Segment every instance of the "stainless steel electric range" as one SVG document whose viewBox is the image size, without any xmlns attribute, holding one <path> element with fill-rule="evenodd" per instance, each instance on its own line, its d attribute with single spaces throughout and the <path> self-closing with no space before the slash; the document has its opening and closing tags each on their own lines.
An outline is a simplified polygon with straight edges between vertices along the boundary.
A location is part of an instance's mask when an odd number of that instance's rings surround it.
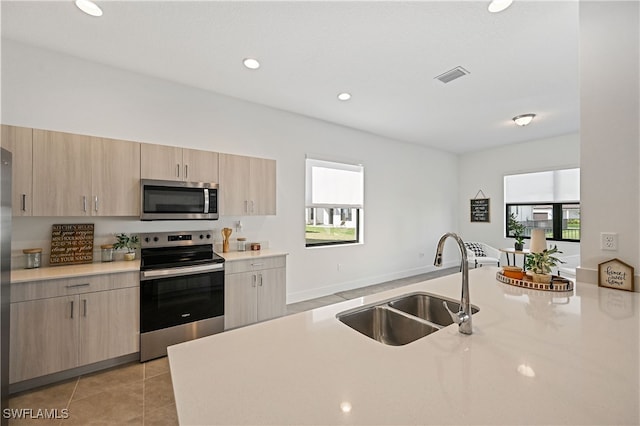
<svg viewBox="0 0 640 426">
<path fill-rule="evenodd" d="M 211 231 L 190 231 L 141 234 L 140 299 L 140 348 L 141 362 L 166 355 L 167 346 L 224 331 L 224 259 L 213 252 L 213 239 Z"/>
</svg>

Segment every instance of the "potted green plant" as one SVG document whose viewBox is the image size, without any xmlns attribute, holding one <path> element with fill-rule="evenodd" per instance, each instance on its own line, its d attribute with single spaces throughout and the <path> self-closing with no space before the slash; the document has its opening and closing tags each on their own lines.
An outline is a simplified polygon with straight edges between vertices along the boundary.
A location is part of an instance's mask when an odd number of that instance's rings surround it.
<svg viewBox="0 0 640 426">
<path fill-rule="evenodd" d="M 528 270 L 527 274 L 531 276 L 534 282 L 549 283 L 552 277 L 551 272 L 553 267 L 560 263 L 566 263 L 553 255 L 562 252 L 558 250 L 557 246 L 554 245 L 552 248 L 543 250 L 542 252 L 532 253 L 526 256 L 525 268 Z"/>
<path fill-rule="evenodd" d="M 525 228 L 523 224 L 517 220 L 516 214 L 512 212 L 509 217 L 508 222 L 508 229 L 509 235 L 514 237 L 516 241 L 514 245 L 515 250 L 519 250 L 519 251 L 523 250 L 524 246 L 524 239 L 523 235 Z"/>
<path fill-rule="evenodd" d="M 127 250 L 124 256 L 125 260 L 135 260 L 135 250 L 138 246 L 139 242 L 139 237 L 136 235 L 129 235 L 125 233 L 121 233 L 116 235 L 116 241 L 113 245 L 113 249 L 125 249 Z"/>
</svg>

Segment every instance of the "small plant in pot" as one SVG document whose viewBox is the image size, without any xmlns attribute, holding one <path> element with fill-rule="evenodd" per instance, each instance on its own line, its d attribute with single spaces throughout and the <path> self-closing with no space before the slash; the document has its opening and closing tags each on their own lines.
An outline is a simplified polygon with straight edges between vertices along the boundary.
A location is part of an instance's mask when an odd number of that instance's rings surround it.
<svg viewBox="0 0 640 426">
<path fill-rule="evenodd" d="M 565 262 L 554 256 L 555 253 L 563 253 L 556 248 L 555 244 L 552 248 L 543 250 L 542 252 L 532 253 L 526 256 L 525 266 L 528 271 L 527 274 L 531 276 L 534 282 L 545 283 L 549 283 L 552 277 L 551 272 L 553 267 Z"/>
<path fill-rule="evenodd" d="M 515 250 L 519 250 L 519 251 L 523 250 L 524 246 L 524 239 L 523 234 L 525 230 L 525 226 L 517 220 L 516 214 L 512 212 L 509 217 L 508 222 L 508 227 L 509 235 L 514 237 L 516 241 L 514 245 Z"/>
<path fill-rule="evenodd" d="M 121 233 L 116 235 L 116 241 L 113 245 L 113 249 L 126 249 L 126 253 L 124 255 L 125 260 L 135 260 L 135 250 L 138 246 L 139 242 L 139 237 L 136 235 L 129 235 L 125 233 Z"/>
</svg>

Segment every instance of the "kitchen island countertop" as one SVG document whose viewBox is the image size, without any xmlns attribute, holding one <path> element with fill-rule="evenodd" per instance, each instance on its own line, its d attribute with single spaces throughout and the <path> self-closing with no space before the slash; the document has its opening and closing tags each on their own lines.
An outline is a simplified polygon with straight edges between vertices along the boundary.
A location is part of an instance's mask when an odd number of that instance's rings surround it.
<svg viewBox="0 0 640 426">
<path fill-rule="evenodd" d="M 555 424 L 640 424 L 639 362 L 640 294 L 613 290 L 579 282 L 571 293 L 555 293 L 514 287 L 495 281 L 497 268 L 487 266 L 470 271 L 470 301 L 481 310 L 473 316 L 473 336 L 464 336 L 453 325 L 404 346 L 387 346 L 362 335 L 338 321 L 335 315 L 343 311 L 417 291 L 427 292 L 457 299 L 460 294 L 460 273 L 256 324 L 173 346 L 168 351 L 178 416 L 182 425 L 207 424 Z"/>
</svg>

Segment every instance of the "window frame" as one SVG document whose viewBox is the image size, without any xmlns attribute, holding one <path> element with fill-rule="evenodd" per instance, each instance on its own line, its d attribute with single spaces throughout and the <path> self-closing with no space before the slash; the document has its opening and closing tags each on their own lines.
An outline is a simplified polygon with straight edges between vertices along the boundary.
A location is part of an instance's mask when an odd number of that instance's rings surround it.
<svg viewBox="0 0 640 426">
<path fill-rule="evenodd" d="M 316 156 L 307 155 L 305 159 L 305 248 L 337 246 L 363 244 L 363 233 L 362 229 L 364 204 L 364 165 L 357 162 L 332 160 Z M 330 216 L 326 226 L 328 230 L 345 228 L 334 225 L 334 219 L 338 216 L 340 221 L 347 221 L 346 217 L 351 217 L 348 230 L 355 229 L 355 239 L 341 240 L 325 240 L 321 242 L 314 242 L 307 238 L 307 227 L 312 226 L 308 222 L 312 217 L 314 225 L 320 216 L 317 210 L 326 209 Z M 315 167 L 336 171 L 340 180 L 336 180 L 336 174 L 321 172 L 317 175 L 313 172 Z M 359 175 L 348 175 L 348 172 L 354 172 Z M 321 186 L 315 186 L 318 182 L 324 182 Z M 336 216 L 336 209 L 340 210 Z"/>
<path fill-rule="evenodd" d="M 580 210 L 582 204 L 578 201 L 565 201 L 561 202 L 539 202 L 505 203 L 505 238 L 514 238 L 514 236 L 509 234 L 509 226 L 510 206 L 526 206 L 531 207 L 547 205 L 552 207 L 552 237 L 547 237 L 547 241 L 574 242 L 580 243 L 580 238 L 576 239 L 562 238 L 563 205 L 577 205 Z M 523 239 L 530 239 L 530 236 L 523 236 Z"/>
</svg>

